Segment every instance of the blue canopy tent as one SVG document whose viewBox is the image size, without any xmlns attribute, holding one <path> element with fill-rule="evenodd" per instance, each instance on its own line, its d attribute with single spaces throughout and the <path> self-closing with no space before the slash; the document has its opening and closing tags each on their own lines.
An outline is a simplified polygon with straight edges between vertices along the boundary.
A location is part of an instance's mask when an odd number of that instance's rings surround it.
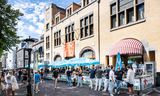
<svg viewBox="0 0 160 96">
<path fill-rule="evenodd" d="M 100 64 L 100 62 L 99 61 L 86 58 L 75 58 L 68 60 L 64 60 L 56 62 L 53 63 L 52 66 L 54 68 L 66 67 L 71 66 L 71 67 L 80 66 L 86 66 Z"/>
</svg>

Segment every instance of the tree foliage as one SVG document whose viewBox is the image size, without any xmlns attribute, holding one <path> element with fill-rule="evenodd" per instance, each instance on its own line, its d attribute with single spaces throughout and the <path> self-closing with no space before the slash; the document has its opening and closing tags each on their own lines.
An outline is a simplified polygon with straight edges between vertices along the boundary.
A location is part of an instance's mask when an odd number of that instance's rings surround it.
<svg viewBox="0 0 160 96">
<path fill-rule="evenodd" d="M 19 17 L 23 15 L 19 10 L 13 9 L 13 8 L 9 3 L 8 5 L 7 0 L 0 0 L 0 57 L 5 49 L 5 51 L 8 51 L 10 48 L 11 50 L 11 47 L 16 45 L 19 41 L 19 38 L 16 33 L 17 29 L 16 26 L 18 22 L 19 18 Z"/>
</svg>

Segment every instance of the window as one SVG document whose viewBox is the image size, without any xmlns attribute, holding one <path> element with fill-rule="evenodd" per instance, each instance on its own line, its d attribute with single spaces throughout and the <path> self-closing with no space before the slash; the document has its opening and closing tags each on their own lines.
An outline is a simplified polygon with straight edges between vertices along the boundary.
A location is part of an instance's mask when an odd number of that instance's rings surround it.
<svg viewBox="0 0 160 96">
<path fill-rule="evenodd" d="M 144 4 L 141 4 L 137 6 L 137 20 L 138 20 L 144 19 Z"/>
<path fill-rule="evenodd" d="M 89 30 L 90 34 L 88 35 L 93 35 L 94 30 L 93 29 L 93 15 L 92 13 L 89 17 Z"/>
<path fill-rule="evenodd" d="M 54 46 L 57 46 L 61 45 L 61 30 L 60 30 L 54 33 Z"/>
<path fill-rule="evenodd" d="M 133 22 L 134 16 L 134 12 L 133 8 L 131 8 L 127 10 L 127 23 L 129 23 Z"/>
<path fill-rule="evenodd" d="M 93 20 L 93 14 L 92 14 L 88 16 L 83 18 L 83 19 L 80 20 L 80 37 L 82 38 L 87 37 L 93 35 L 94 32 L 93 27 L 94 29 L 93 25 L 94 27 Z"/>
<path fill-rule="evenodd" d="M 49 30 L 49 23 L 47 23 L 46 26 L 46 30 Z"/>
<path fill-rule="evenodd" d="M 59 17 L 57 17 L 56 20 L 56 24 L 60 23 L 59 22 Z"/>
<path fill-rule="evenodd" d="M 119 14 L 119 26 L 124 25 L 125 20 L 124 17 L 124 11 L 120 13 Z"/>
<path fill-rule="evenodd" d="M 46 58 L 48 61 L 50 57 L 50 53 L 46 53 Z"/>
<path fill-rule="evenodd" d="M 111 15 L 117 14 L 116 13 L 116 3 L 115 3 L 111 5 Z"/>
<path fill-rule="evenodd" d="M 48 35 L 46 38 L 46 49 L 49 49 L 50 47 L 50 37 Z"/>
<path fill-rule="evenodd" d="M 74 23 L 70 25 L 65 28 L 65 40 L 66 44 L 68 42 L 74 41 Z"/>
<path fill-rule="evenodd" d="M 72 9 L 70 7 L 67 11 L 67 16 L 70 16 L 72 13 Z"/>
<path fill-rule="evenodd" d="M 121 26 L 126 24 L 126 25 L 132 22 L 135 22 L 139 20 L 144 19 L 144 0 L 115 0 L 110 6 L 110 11 L 111 29 L 114 28 Z"/>
<path fill-rule="evenodd" d="M 116 15 L 115 15 L 111 17 L 111 28 L 115 28 L 116 26 Z"/>
<path fill-rule="evenodd" d="M 87 6 L 89 4 L 89 0 L 83 0 L 83 6 Z"/>
<path fill-rule="evenodd" d="M 81 57 L 90 58 L 91 59 L 95 59 L 95 55 L 94 51 L 90 49 L 85 49 L 87 50 L 84 50 L 80 56 Z"/>
</svg>

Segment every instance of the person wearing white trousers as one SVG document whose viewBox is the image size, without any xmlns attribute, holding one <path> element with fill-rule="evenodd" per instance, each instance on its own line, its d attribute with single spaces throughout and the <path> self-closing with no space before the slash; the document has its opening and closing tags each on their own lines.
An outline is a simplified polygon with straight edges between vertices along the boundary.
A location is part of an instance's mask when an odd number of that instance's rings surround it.
<svg viewBox="0 0 160 96">
<path fill-rule="evenodd" d="M 109 79 L 105 78 L 104 83 L 104 91 L 103 89 L 104 93 L 107 89 L 109 85 Z"/>
<path fill-rule="evenodd" d="M 100 66 L 96 72 L 96 83 L 95 86 L 96 84 L 95 89 L 96 91 L 98 87 L 98 91 L 100 91 L 102 82 L 102 78 L 103 70 L 102 72 L 101 68 Z"/>
<path fill-rule="evenodd" d="M 96 78 L 95 90 L 97 90 L 98 87 L 98 91 L 100 91 L 102 82 L 102 78 Z"/>
<path fill-rule="evenodd" d="M 115 67 L 111 66 L 111 69 L 109 73 L 109 86 L 108 90 L 110 94 L 110 96 L 115 96 L 113 94 L 113 90 L 115 86 L 114 83 L 115 85 L 115 79 L 114 68 Z"/>
<path fill-rule="evenodd" d="M 95 79 L 95 75 L 96 71 L 94 68 L 94 66 L 91 67 L 93 68 L 89 71 L 90 75 L 90 86 L 89 86 L 92 90 L 93 88 L 93 83 Z"/>
<path fill-rule="evenodd" d="M 108 66 L 105 71 L 105 77 L 104 84 L 104 88 L 103 92 L 106 92 L 108 87 L 109 87 L 109 78 L 110 66 Z"/>
</svg>

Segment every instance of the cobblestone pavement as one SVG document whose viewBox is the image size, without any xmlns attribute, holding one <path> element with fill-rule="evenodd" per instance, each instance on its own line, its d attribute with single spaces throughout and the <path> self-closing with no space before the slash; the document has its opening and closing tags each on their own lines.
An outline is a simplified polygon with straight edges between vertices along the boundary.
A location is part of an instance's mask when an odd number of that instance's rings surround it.
<svg viewBox="0 0 160 96">
<path fill-rule="evenodd" d="M 109 96 L 108 92 L 96 91 L 89 89 L 89 87 L 85 85 L 82 87 L 67 87 L 66 83 L 64 82 L 58 82 L 57 89 L 54 89 L 53 81 L 45 81 L 41 84 L 40 85 L 40 92 L 38 93 L 34 93 L 33 91 L 34 95 L 32 96 Z M 26 88 L 25 86 L 21 86 L 20 90 L 17 90 L 16 95 L 17 96 L 25 96 L 26 92 L 27 94 Z M 145 96 L 160 96 L 160 94 L 159 94 L 155 92 L 152 92 L 154 93 L 150 93 L 149 95 L 142 95 Z M 119 96 L 128 96 L 127 91 L 123 91 L 120 95 L 116 95 Z"/>
</svg>

